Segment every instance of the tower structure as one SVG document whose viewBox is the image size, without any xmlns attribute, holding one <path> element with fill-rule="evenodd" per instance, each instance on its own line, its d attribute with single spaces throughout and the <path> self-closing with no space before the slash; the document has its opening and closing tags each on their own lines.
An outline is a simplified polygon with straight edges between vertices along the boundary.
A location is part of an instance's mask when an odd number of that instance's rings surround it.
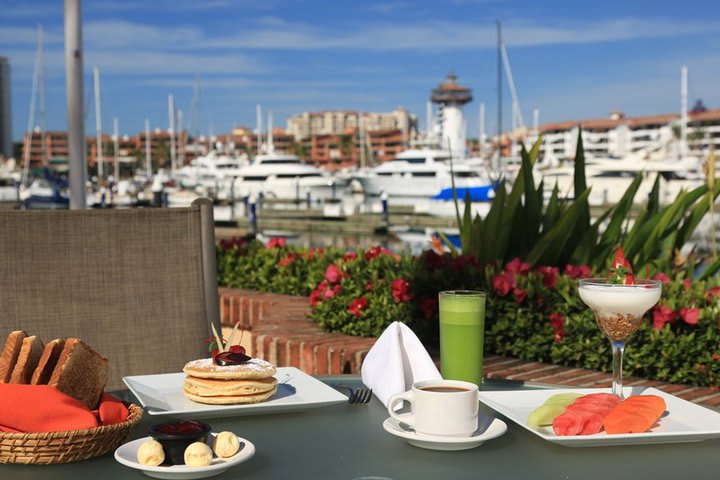
<svg viewBox="0 0 720 480">
<path fill-rule="evenodd" d="M 466 134 L 465 121 L 463 111 L 463 105 L 472 101 L 472 93 L 470 88 L 462 86 L 457 83 L 457 77 L 454 73 L 449 73 L 446 80 L 438 86 L 432 90 L 431 101 L 438 106 L 439 110 L 438 115 L 441 127 L 441 144 L 448 147 L 451 153 L 455 157 L 460 157 L 464 156 L 466 143 Z"/>
</svg>

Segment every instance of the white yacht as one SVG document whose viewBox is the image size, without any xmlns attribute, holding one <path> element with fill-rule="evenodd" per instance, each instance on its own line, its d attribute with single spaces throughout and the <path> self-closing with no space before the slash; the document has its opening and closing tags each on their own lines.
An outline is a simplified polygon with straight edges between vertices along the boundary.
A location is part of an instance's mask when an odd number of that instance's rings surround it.
<svg viewBox="0 0 720 480">
<path fill-rule="evenodd" d="M 435 196 L 452 187 L 451 156 L 449 151 L 440 149 L 423 147 L 424 148 L 412 148 L 399 153 L 395 159 L 359 173 L 356 178 L 361 184 L 366 195 L 379 195 L 384 193 L 391 197 L 420 197 L 427 198 Z M 465 188 L 484 187 L 491 183 L 489 179 L 481 169 L 473 167 L 462 161 L 453 161 L 452 170 L 457 188 Z"/>
<path fill-rule="evenodd" d="M 211 151 L 208 155 L 198 157 L 192 160 L 190 164 L 178 170 L 176 174 L 178 184 L 183 188 L 190 189 L 202 189 L 206 191 L 219 192 L 225 189 L 231 180 L 239 176 L 242 168 L 246 167 L 248 163 L 247 159 L 227 156 L 229 155 L 219 154 L 215 151 Z"/>
<path fill-rule="evenodd" d="M 268 153 L 256 156 L 251 164 L 240 169 L 236 177 L 234 188 L 235 198 L 247 196 L 254 197 L 262 193 L 266 198 L 285 199 L 305 199 L 309 193 L 312 200 L 324 200 L 338 198 L 344 193 L 348 185 L 348 181 L 331 176 L 313 165 L 303 164 L 298 156 L 289 154 Z"/>
<path fill-rule="evenodd" d="M 637 174 L 643 174 L 643 179 L 633 201 L 640 203 L 646 200 L 651 191 L 658 173 L 661 178 L 659 199 L 661 204 L 671 203 L 682 189 L 688 191 L 704 184 L 705 180 L 701 168 L 701 162 L 696 157 L 687 157 L 683 159 L 643 160 L 627 157 L 622 159 L 606 158 L 587 159 L 586 164 L 586 178 L 588 186 L 592 188 L 589 199 L 590 205 L 613 205 L 618 203 Z M 533 170 L 537 181 L 544 180 L 545 196 L 549 196 L 556 183 L 562 198 L 572 197 L 574 190 L 574 164 L 564 166 L 542 167 Z"/>
</svg>

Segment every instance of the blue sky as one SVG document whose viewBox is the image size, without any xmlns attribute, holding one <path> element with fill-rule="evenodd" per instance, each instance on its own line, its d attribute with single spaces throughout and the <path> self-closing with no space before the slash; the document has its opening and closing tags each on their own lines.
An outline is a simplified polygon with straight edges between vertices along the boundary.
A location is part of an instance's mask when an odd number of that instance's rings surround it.
<svg viewBox="0 0 720 480">
<path fill-rule="evenodd" d="M 448 0 L 444 1 L 338 0 L 86 0 L 83 6 L 86 83 L 85 97 L 92 100 L 91 68 L 97 64 L 101 73 L 103 130 L 110 132 L 113 117 L 119 117 L 121 133 L 136 134 L 148 117 L 153 127 L 167 128 L 167 95 L 172 92 L 187 124 L 190 119 L 195 74 L 201 78 L 201 132 L 226 133 L 233 124 L 255 126 L 255 104 L 272 110 L 276 126 L 285 126 L 285 117 L 299 112 L 328 109 L 387 111 L 402 105 L 417 115 L 424 128 L 425 104 L 431 90 L 452 69 L 461 83 L 472 88 L 475 100 L 465 107 L 470 137 L 477 137 L 479 102 L 485 101 L 489 133 L 497 128 L 495 19 L 502 21 L 505 41 L 526 124 L 532 122 L 532 109 L 539 108 L 541 122 L 606 116 L 613 109 L 636 115 L 679 111 L 680 67 L 688 65 L 690 102 L 700 97 L 709 108 L 720 108 L 720 10 L 713 1 L 572 1 Z M 63 13 L 61 0 L 0 0 L 0 56 L 9 56 L 12 70 L 13 138 L 20 138 L 27 127 L 38 23 L 45 30 L 46 128 L 64 130 L 66 117 L 63 44 Z M 93 104 L 88 101 L 88 135 L 94 134 Z M 507 128 L 510 114 L 509 93 L 505 87 L 504 123 Z"/>
</svg>

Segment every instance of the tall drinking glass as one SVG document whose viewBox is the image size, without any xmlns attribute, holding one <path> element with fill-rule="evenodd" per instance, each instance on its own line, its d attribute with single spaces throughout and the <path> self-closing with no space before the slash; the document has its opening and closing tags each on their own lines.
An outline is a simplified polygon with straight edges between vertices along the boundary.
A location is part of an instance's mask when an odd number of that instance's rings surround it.
<svg viewBox="0 0 720 480">
<path fill-rule="evenodd" d="M 457 290 L 439 292 L 441 374 L 444 379 L 449 379 L 467 381 L 480 385 L 482 380 L 483 346 L 484 336 L 485 302 L 486 293 L 480 291 Z"/>
<path fill-rule="evenodd" d="M 612 366 L 613 372 L 612 393 L 624 399 L 622 388 L 622 362 L 625 345 L 630 336 L 635 333 L 640 326 L 645 313 L 657 303 L 661 295 L 662 283 L 658 280 L 636 280 L 634 284 L 629 285 L 608 283 L 606 279 L 598 278 L 580 279 L 578 289 L 581 300 L 593 310 L 598 326 L 611 342 L 613 355 Z"/>
</svg>

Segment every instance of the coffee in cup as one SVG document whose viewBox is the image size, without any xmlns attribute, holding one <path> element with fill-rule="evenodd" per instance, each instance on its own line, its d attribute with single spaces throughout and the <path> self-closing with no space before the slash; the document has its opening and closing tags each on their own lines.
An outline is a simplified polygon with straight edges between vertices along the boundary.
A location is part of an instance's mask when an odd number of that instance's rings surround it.
<svg viewBox="0 0 720 480">
<path fill-rule="evenodd" d="M 419 434 L 454 437 L 470 437 L 478 428 L 479 395 L 477 385 L 469 382 L 439 379 L 415 383 L 409 391 L 392 396 L 388 403 L 388 413 L 396 420 L 410 426 Z M 395 406 L 402 400 L 409 402 L 411 406 L 411 412 L 403 414 L 395 413 Z"/>
</svg>

